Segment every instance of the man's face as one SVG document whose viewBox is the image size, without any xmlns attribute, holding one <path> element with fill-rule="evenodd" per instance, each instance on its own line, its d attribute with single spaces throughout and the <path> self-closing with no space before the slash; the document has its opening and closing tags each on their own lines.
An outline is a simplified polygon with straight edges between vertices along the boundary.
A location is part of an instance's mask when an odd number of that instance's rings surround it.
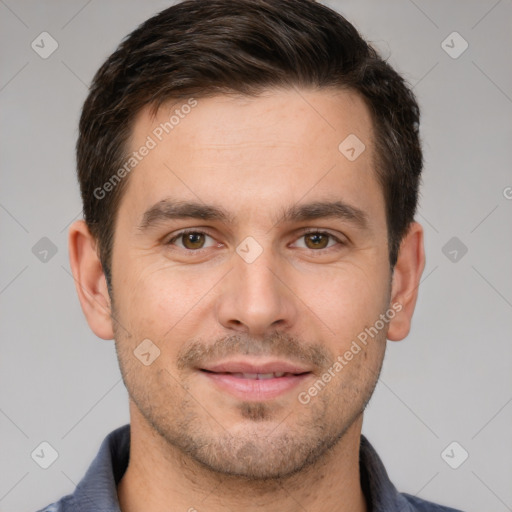
<svg viewBox="0 0 512 512">
<path fill-rule="evenodd" d="M 367 107 L 354 92 L 270 90 L 258 98 L 220 96 L 197 100 L 196 107 L 179 110 L 186 100 L 161 108 L 154 119 L 145 108 L 136 119 L 129 151 L 148 145 L 148 135 L 156 144 L 132 171 L 118 213 L 113 248 L 112 273 L 116 347 L 123 376 L 139 421 L 154 429 L 170 447 L 215 471 L 257 478 L 272 478 L 292 474 L 318 459 L 358 422 L 377 381 L 385 349 L 386 326 L 364 344 L 342 368 L 333 366 L 338 356 L 343 356 L 364 329 L 372 326 L 390 306 L 390 279 L 384 197 L 376 178 L 372 125 Z M 163 200 L 173 204 L 196 203 L 195 211 L 214 208 L 226 216 L 180 217 Z M 146 366 L 134 353 L 144 339 L 159 347 L 160 355 Z M 181 120 L 167 134 L 158 129 L 178 108 Z M 361 146 L 354 147 L 354 134 L 367 148 L 354 160 Z M 330 382 L 316 383 L 330 369 Z M 154 346 L 142 360 L 152 359 L 156 351 Z"/>
</svg>

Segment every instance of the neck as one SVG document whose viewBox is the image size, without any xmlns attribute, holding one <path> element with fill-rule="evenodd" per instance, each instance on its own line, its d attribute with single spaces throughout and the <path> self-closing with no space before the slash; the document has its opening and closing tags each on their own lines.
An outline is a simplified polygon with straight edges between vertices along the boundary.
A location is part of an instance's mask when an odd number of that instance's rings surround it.
<svg viewBox="0 0 512 512">
<path fill-rule="evenodd" d="M 323 459 L 286 479 L 274 479 L 270 481 L 257 481 L 215 473 L 191 459 L 174 447 L 170 446 L 143 420 L 131 403 L 130 458 L 129 465 L 117 488 L 121 512 L 168 512 L 172 510 L 222 512 L 229 510 L 295 512 L 299 509 L 315 512 L 333 511 L 342 512 L 367 512 L 367 507 L 360 483 L 359 466 L 359 451 L 362 422 L 362 415 L 351 425 L 344 435 Z"/>
</svg>

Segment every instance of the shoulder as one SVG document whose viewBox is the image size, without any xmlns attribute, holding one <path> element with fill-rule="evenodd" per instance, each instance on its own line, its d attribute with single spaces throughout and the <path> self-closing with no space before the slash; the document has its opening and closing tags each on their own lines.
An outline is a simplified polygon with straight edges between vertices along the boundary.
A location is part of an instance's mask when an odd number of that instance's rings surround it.
<svg viewBox="0 0 512 512">
<path fill-rule="evenodd" d="M 74 499 L 72 495 L 67 495 L 62 498 L 58 501 L 48 505 L 45 507 L 36 512 L 76 512 L 78 508 L 74 506 Z"/>
<path fill-rule="evenodd" d="M 448 507 L 444 506 L 428 501 L 426 501 L 415 496 L 406 493 L 402 493 L 402 495 L 412 507 L 413 512 L 462 512 L 461 510 Z"/>
<path fill-rule="evenodd" d="M 73 493 L 62 497 L 59 501 L 54 502 L 36 512 L 76 512 L 119 511 L 119 507 L 116 489 L 117 483 L 121 478 L 128 465 L 130 442 L 130 423 L 116 429 L 108 434 L 104 439 L 95 457 L 84 476 L 77 485 Z M 94 502 L 91 501 L 90 496 L 94 496 Z"/>
</svg>

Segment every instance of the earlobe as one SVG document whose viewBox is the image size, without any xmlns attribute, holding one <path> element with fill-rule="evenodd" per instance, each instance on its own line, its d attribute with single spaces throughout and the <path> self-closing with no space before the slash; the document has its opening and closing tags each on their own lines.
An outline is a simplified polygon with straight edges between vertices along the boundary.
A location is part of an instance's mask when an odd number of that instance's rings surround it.
<svg viewBox="0 0 512 512">
<path fill-rule="evenodd" d="M 105 277 L 101 263 L 97 253 L 97 245 L 84 220 L 78 220 L 70 226 L 68 239 L 70 264 L 81 306 L 90 327 L 97 336 L 103 339 L 114 339 L 111 315 L 111 305 Z"/>
<path fill-rule="evenodd" d="M 400 246 L 397 262 L 394 269 L 391 294 L 391 303 L 398 312 L 390 323 L 387 335 L 387 339 L 393 341 L 397 341 L 401 340 L 407 336 L 410 330 L 412 316 L 414 311 L 418 294 L 418 289 L 421 277 L 425 264 L 425 257 L 423 239 L 423 228 L 419 223 L 413 222 L 410 227 Z"/>
</svg>

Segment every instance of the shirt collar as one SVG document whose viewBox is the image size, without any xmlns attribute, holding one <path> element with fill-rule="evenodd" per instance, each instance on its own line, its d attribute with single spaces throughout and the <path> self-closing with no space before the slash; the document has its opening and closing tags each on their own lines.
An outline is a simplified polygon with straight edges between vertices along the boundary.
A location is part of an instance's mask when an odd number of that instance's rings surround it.
<svg viewBox="0 0 512 512">
<path fill-rule="evenodd" d="M 76 488 L 74 496 L 75 500 L 74 506 L 81 512 L 121 512 L 117 494 L 117 485 L 128 468 L 130 444 L 130 423 L 111 432 L 103 441 L 95 458 L 89 467 L 85 475 Z"/>
<path fill-rule="evenodd" d="M 369 512 L 389 512 L 393 511 L 408 512 L 414 512 L 415 509 L 402 494 L 399 493 L 389 478 L 386 470 L 378 454 L 365 436 L 361 434 L 360 449 L 360 476 L 362 489 L 367 502 Z"/>
</svg>

